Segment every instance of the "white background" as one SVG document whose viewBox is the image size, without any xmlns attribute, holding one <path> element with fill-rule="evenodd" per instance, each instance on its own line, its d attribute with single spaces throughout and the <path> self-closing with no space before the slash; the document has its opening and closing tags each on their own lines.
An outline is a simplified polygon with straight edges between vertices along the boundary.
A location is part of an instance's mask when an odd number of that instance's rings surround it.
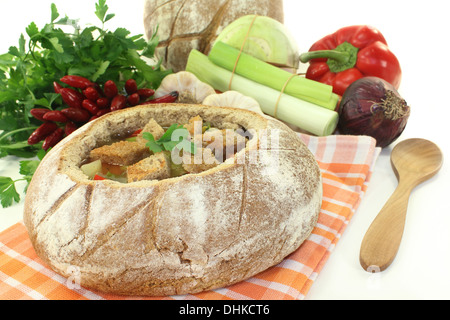
<svg viewBox="0 0 450 320">
<path fill-rule="evenodd" d="M 450 145 L 448 138 L 450 112 L 449 59 L 450 47 L 449 42 L 450 20 L 448 16 L 447 1 L 441 0 L 417 1 L 381 0 L 375 1 L 333 0 L 311 1 L 285 0 L 285 23 L 296 39 L 301 52 L 307 51 L 313 42 L 344 26 L 359 24 L 369 24 L 379 29 L 384 35 L 391 49 L 399 59 L 403 70 L 403 80 L 399 91 L 411 107 L 412 111 L 407 127 L 398 141 L 418 137 L 428 139 L 439 145 L 445 155 L 444 164 L 438 175 L 414 189 L 410 199 L 405 231 L 399 252 L 394 262 L 385 272 L 370 275 L 360 267 L 359 260 L 360 243 L 368 227 L 397 185 L 397 181 L 390 166 L 389 155 L 394 144 L 383 150 L 377 162 L 369 188 L 360 206 L 315 282 L 306 298 L 312 299 L 450 299 L 450 178 L 448 160 L 450 156 Z M 63 1 L 59 0 L 20 1 L 14 0 L 0 0 L 0 52 L 5 53 L 10 45 L 17 45 L 20 33 L 25 33 L 26 26 L 33 20 L 41 28 L 50 18 L 50 3 L 55 3 L 61 15 L 67 14 L 72 19 L 80 18 L 81 25 L 98 22 L 94 14 L 94 0 Z M 128 1 L 108 0 L 110 12 L 117 15 L 106 25 L 111 29 L 124 26 L 134 34 L 144 33 L 142 20 L 143 0 L 132 0 Z M 0 231 L 22 219 L 23 202 L 8 209 L 0 208 Z M 0 161 L 0 176 L 18 176 L 18 158 L 9 157 Z"/>
</svg>

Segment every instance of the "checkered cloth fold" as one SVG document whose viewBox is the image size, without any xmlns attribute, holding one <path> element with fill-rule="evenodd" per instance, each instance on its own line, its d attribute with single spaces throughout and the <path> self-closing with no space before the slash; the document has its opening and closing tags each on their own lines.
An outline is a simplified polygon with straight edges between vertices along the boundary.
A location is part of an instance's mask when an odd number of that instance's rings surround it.
<svg viewBox="0 0 450 320">
<path fill-rule="evenodd" d="M 318 222 L 309 238 L 293 253 L 287 257 L 279 264 L 249 279 L 228 287 L 204 292 L 199 294 L 156 298 L 115 296 L 92 291 L 79 286 L 71 279 L 62 277 L 52 271 L 36 256 L 24 225 L 19 222 L 0 234 L 0 299 L 48 299 L 52 300 L 87 299 L 198 299 L 275 300 L 291 300 L 304 298 L 323 267 L 356 210 L 367 188 L 375 162 L 380 152 L 374 139 L 366 136 L 352 136 L 336 135 L 324 137 L 315 137 L 303 134 L 298 134 L 317 159 L 323 178 L 323 200 Z"/>
</svg>

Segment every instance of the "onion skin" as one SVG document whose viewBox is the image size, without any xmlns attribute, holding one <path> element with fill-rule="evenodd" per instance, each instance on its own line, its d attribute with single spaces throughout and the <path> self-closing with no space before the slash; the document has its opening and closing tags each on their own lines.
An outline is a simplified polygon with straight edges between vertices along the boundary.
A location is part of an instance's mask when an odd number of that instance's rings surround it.
<svg viewBox="0 0 450 320">
<path fill-rule="evenodd" d="M 346 90 L 341 100 L 339 107 L 339 121 L 338 126 L 340 134 L 359 135 L 369 135 L 377 140 L 376 146 L 382 148 L 386 147 L 396 140 L 405 129 L 410 113 L 410 108 L 405 101 L 400 95 L 393 85 L 378 77 L 364 77 L 353 82 Z"/>
</svg>

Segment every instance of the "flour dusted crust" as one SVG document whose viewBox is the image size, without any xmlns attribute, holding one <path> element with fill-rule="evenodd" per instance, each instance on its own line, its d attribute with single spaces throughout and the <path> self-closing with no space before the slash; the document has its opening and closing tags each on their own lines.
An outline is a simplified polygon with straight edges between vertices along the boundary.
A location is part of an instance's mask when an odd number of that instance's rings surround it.
<svg viewBox="0 0 450 320">
<path fill-rule="evenodd" d="M 321 175 L 314 157 L 293 131 L 279 121 L 240 109 L 177 104 L 137 106 L 108 114 L 82 127 L 52 149 L 42 161 L 31 182 L 25 200 L 24 221 L 36 252 L 53 270 L 66 277 L 73 277 L 75 272 L 82 286 L 114 294 L 159 296 L 192 293 L 226 286 L 250 277 L 278 263 L 299 247 L 309 235 L 317 221 L 322 195 Z M 233 123 L 256 132 L 245 148 L 237 153 L 234 158 L 204 172 L 158 181 L 143 181 L 124 184 L 113 181 L 92 181 L 78 168 L 92 149 L 121 134 L 141 128 L 152 118 L 162 125 L 187 122 L 189 118 L 198 115 L 218 127 Z M 279 143 L 265 143 L 261 133 L 268 130 L 278 133 Z"/>
<path fill-rule="evenodd" d="M 144 25 L 146 36 L 150 39 L 154 31 L 158 28 L 159 43 L 157 48 L 156 54 L 166 68 L 172 68 L 174 72 L 184 70 L 191 50 L 196 49 L 203 53 L 208 54 L 213 43 L 222 30 L 230 23 L 242 16 L 253 14 L 270 17 L 282 23 L 284 22 L 283 0 L 171 0 L 146 0 L 144 10 Z"/>
</svg>

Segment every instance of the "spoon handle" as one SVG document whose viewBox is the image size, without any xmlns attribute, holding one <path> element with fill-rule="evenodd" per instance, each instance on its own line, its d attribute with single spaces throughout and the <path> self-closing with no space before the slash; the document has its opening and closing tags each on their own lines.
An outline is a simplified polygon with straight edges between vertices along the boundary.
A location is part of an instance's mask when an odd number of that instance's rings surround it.
<svg viewBox="0 0 450 320">
<path fill-rule="evenodd" d="M 405 224 L 406 215 L 409 197 L 412 190 L 411 183 L 404 182 L 400 181 L 394 192 L 385 204 L 370 226 L 365 235 L 362 242 L 360 252 L 360 262 L 362 267 L 369 272 L 385 270 L 393 261 L 397 253 L 402 237 Z"/>
</svg>

